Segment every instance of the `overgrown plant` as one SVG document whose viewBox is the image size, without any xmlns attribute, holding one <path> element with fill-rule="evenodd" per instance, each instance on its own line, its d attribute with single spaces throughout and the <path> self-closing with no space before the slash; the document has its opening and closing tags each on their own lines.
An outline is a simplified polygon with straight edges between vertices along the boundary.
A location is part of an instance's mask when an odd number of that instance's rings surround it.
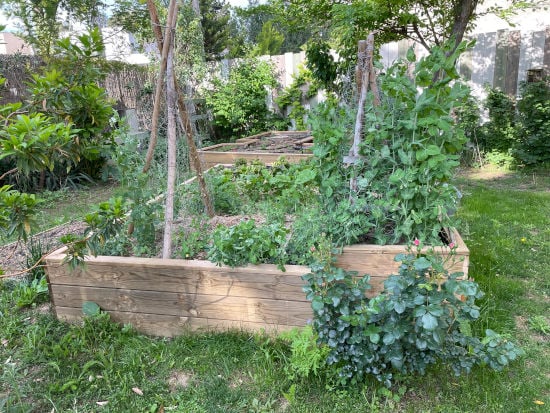
<svg viewBox="0 0 550 413">
<path fill-rule="evenodd" d="M 475 281 L 460 280 L 462 273 L 448 274 L 439 259 L 430 255 L 426 256 L 418 251 L 396 256 L 396 260 L 401 262 L 399 274 L 390 276 L 384 283 L 384 291 L 370 300 L 365 295 L 370 288 L 369 276 L 359 277 L 355 273 L 334 267 L 325 261 L 312 266 L 312 272 L 303 277 L 307 284 L 303 289 L 311 301 L 314 314 L 314 326 L 319 336 L 319 343 L 330 348 L 326 364 L 336 367 L 342 384 L 362 381 L 368 374 L 390 387 L 395 374 L 425 373 L 429 366 L 441 362 L 451 366 L 456 375 L 470 371 L 476 365 L 486 365 L 495 370 L 501 370 L 524 352 L 504 337 L 489 329 L 483 338 L 473 337 L 469 324 L 480 317 L 480 310 L 474 301 L 483 295 Z"/>
<path fill-rule="evenodd" d="M 329 231 L 337 244 L 342 245 L 368 240 L 381 244 L 407 242 L 420 238 L 437 245 L 442 243 L 439 235 L 442 227 L 451 227 L 455 224 L 452 214 L 457 208 L 459 193 L 450 183 L 455 169 L 459 164 L 459 154 L 465 141 L 464 133 L 456 124 L 453 114 L 468 98 L 470 90 L 460 82 L 455 66 L 456 58 L 469 46 L 463 42 L 452 54 L 447 47 L 434 47 L 430 55 L 417 61 L 411 78 L 408 66 L 417 60 L 411 49 L 407 55 L 407 61 L 400 61 L 388 68 L 380 80 L 381 105 L 376 107 L 372 94 L 367 101 L 364 138 L 360 150 L 360 158 L 354 160 L 346 166 L 340 156 L 349 130 L 343 126 L 327 131 L 327 120 L 312 120 L 317 147 L 314 152 L 325 172 L 321 173 L 321 195 L 330 220 Z"/>
</svg>

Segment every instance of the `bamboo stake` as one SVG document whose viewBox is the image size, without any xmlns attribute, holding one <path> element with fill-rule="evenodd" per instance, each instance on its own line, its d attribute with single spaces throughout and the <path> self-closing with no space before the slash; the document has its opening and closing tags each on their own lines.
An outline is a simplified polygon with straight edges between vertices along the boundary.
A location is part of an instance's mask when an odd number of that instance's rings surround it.
<svg viewBox="0 0 550 413">
<path fill-rule="evenodd" d="M 153 111 L 152 117 L 151 132 L 148 149 L 146 155 L 145 164 L 143 168 L 143 172 L 146 173 L 150 168 L 156 146 L 158 134 L 158 122 L 160 113 L 161 97 L 164 80 L 164 76 L 166 69 L 169 46 L 169 42 L 164 42 L 161 52 L 161 62 L 156 86 Z M 176 0 L 171 0 L 169 6 L 166 34 L 172 25 L 175 18 L 175 11 L 177 4 Z M 155 14 L 157 18 L 157 23 L 153 22 L 153 28 L 161 26 L 158 23 L 158 14 L 155 7 L 154 15 Z M 149 9 L 151 17 L 153 19 L 153 14 Z M 148 6 L 154 6 L 154 3 L 148 4 Z M 156 36 L 158 31 L 154 29 Z"/>
<path fill-rule="evenodd" d="M 194 140 L 192 126 L 188 114 L 183 94 L 175 73 L 173 73 L 175 87 L 178 105 L 178 110 L 184 129 L 189 150 L 189 154 L 193 167 L 196 172 L 202 200 L 209 218 L 214 216 L 214 209 L 205 181 L 198 151 Z M 155 4 L 150 0 L 147 3 L 153 27 L 160 27 L 160 24 Z M 160 50 L 164 49 L 162 34 L 158 29 L 155 33 L 157 44 Z"/>
</svg>

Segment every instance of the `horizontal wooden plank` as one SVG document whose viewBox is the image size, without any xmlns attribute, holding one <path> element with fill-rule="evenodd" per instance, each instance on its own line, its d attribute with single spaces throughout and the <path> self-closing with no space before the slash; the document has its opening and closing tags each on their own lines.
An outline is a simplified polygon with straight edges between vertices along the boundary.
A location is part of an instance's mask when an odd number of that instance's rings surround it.
<svg viewBox="0 0 550 413">
<path fill-rule="evenodd" d="M 301 301 L 279 300 L 226 296 L 208 295 L 120 289 L 58 285 L 53 284 L 51 288 L 52 300 L 56 306 L 80 308 L 85 301 L 91 301 L 96 303 L 103 309 L 107 311 L 115 311 L 169 315 L 184 317 L 192 317 L 213 318 L 249 322 L 292 325 L 301 325 L 313 317 L 310 302 L 305 300 Z"/>
<path fill-rule="evenodd" d="M 282 325 L 262 323 L 244 322 L 211 318 L 191 317 L 193 318 L 166 315 L 150 314 L 112 311 L 108 311 L 112 321 L 121 324 L 130 324 L 138 331 L 144 334 L 156 336 L 173 337 L 192 331 L 225 331 L 229 330 L 262 331 L 272 334 L 293 329 L 299 327 L 303 327 L 303 325 Z M 59 320 L 70 322 L 77 322 L 81 321 L 83 316 L 81 308 L 63 307 L 56 307 L 57 316 Z"/>
<path fill-rule="evenodd" d="M 50 282 L 54 284 L 106 287 L 188 293 L 227 295 L 276 299 L 280 298 L 298 300 L 303 299 L 304 295 L 302 291 L 303 282 L 301 276 L 309 272 L 308 267 L 294 266 L 283 273 L 274 266 L 267 266 L 263 265 L 240 268 L 218 267 L 206 261 L 199 261 L 192 264 L 179 260 L 180 266 L 136 265 L 130 260 L 117 261 L 116 257 L 99 257 L 87 263 L 85 267 L 71 271 L 66 267 L 50 261 L 47 270 Z"/>
</svg>

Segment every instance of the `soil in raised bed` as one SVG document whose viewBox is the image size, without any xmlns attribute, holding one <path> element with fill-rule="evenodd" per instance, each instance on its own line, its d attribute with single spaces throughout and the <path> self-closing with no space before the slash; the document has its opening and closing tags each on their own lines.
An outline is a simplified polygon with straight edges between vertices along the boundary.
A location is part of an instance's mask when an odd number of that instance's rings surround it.
<svg viewBox="0 0 550 413">
<path fill-rule="evenodd" d="M 224 152 L 228 151 L 241 152 L 274 153 L 311 153 L 312 139 L 311 134 L 308 131 L 300 134 L 285 135 L 285 134 L 270 135 L 255 139 L 252 139 L 244 144 L 230 144 L 216 148 L 215 151 Z M 308 142 L 304 142 L 309 137 L 311 138 Z"/>
</svg>

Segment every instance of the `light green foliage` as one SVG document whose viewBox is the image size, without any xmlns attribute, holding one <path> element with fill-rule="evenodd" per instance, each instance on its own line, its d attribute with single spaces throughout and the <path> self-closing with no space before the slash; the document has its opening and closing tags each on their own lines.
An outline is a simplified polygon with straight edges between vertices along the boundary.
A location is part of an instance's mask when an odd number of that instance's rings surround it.
<svg viewBox="0 0 550 413">
<path fill-rule="evenodd" d="M 209 241 L 209 231 L 210 229 L 206 221 L 205 217 L 193 217 L 191 224 L 190 229 L 181 230 L 177 235 L 175 242 L 176 246 L 174 249 L 181 259 L 191 259 L 195 258 L 196 254 L 205 250 Z"/>
<path fill-rule="evenodd" d="M 213 83 L 213 88 L 205 94 L 207 104 L 213 112 L 217 138 L 227 140 L 234 137 L 247 136 L 271 129 L 275 116 L 267 108 L 267 88 L 274 88 L 277 84 L 271 65 L 263 61 L 252 59 L 244 59 L 231 68 L 228 79 L 214 78 Z"/>
<path fill-rule="evenodd" d="M 308 129 L 306 119 L 308 112 L 303 106 L 311 98 L 315 96 L 321 87 L 320 81 L 314 80 L 310 71 L 302 67 L 297 75 L 293 76 L 293 82 L 279 94 L 274 100 L 283 113 L 288 112 L 288 117 L 294 120 L 294 125 L 295 129 L 300 130 Z"/>
<path fill-rule="evenodd" d="M 263 24 L 262 29 L 258 35 L 256 40 L 257 42 L 257 48 L 254 53 L 259 56 L 268 55 L 277 55 L 280 53 L 281 47 L 284 41 L 284 35 L 279 32 L 274 26 L 272 21 L 268 21 Z"/>
<path fill-rule="evenodd" d="M 78 160 L 78 153 L 74 153 L 74 136 L 77 132 L 73 128 L 71 123 L 66 124 L 61 122 L 56 123 L 50 118 L 40 113 L 34 113 L 28 116 L 23 114 L 13 117 L 0 132 L 0 147 L 2 151 L 0 159 L 9 158 L 20 173 L 28 177 L 34 172 L 39 172 L 47 170 L 53 171 L 56 166 L 69 171 Z"/>
<path fill-rule="evenodd" d="M 280 334 L 281 338 L 290 343 L 291 355 L 289 361 L 289 365 L 286 372 L 289 378 L 293 380 L 300 378 L 307 378 L 311 376 L 318 376 L 326 367 L 326 359 L 330 350 L 328 346 L 317 344 L 317 336 L 310 325 L 300 329 L 296 329 Z"/>
<path fill-rule="evenodd" d="M 69 20 L 77 21 L 89 28 L 95 25 L 103 4 L 100 0 L 43 0 L 39 2 L 28 0 L 3 0 L 0 5 L 9 16 L 17 18 L 22 30 L 22 34 L 26 41 L 32 45 L 36 53 L 44 58 L 50 57 L 53 52 L 55 43 L 59 38 L 63 23 L 67 24 Z"/>
<path fill-rule="evenodd" d="M 474 365 L 487 365 L 498 372 L 525 352 L 508 340 L 491 330 L 487 330 L 484 339 L 473 337 L 466 326 L 480 317 L 480 309 L 474 302 L 483 295 L 475 282 L 457 279 L 462 273 L 449 274 L 434 258 L 410 254 L 400 254 L 395 259 L 402 262 L 398 275 L 392 275 L 384 283 L 384 291 L 371 299 L 365 297 L 366 290 L 370 288 L 368 276 L 357 278 L 357 274 L 351 273 L 321 263 L 312 267 L 313 272 L 303 277 L 307 284 L 304 290 L 311 301 L 315 317 L 314 326 L 319 336 L 319 342 L 330 347 L 327 363 L 336 367 L 342 383 L 363 381 L 365 375 L 372 375 L 389 387 L 395 372 L 407 374 L 416 373 L 424 374 L 429 366 L 441 361 L 450 365 L 456 375 L 471 371 Z"/>
<path fill-rule="evenodd" d="M 433 48 L 431 54 L 417 62 L 412 80 L 407 73 L 409 64 L 416 60 L 411 50 L 406 62 L 398 62 L 389 68 L 380 80 L 381 106 L 374 106 L 371 95 L 365 109 L 364 137 L 360 150 L 361 159 L 346 168 L 338 154 L 343 152 L 344 136 L 352 134 L 343 125 L 331 131 L 328 121 L 312 120 L 315 143 L 314 154 L 325 171 L 321 172 L 321 197 L 330 217 L 329 231 L 337 245 L 346 245 L 367 238 L 379 244 L 409 242 L 417 238 L 436 245 L 441 243 L 439 236 L 440 228 L 453 226 L 452 214 L 457 208 L 458 192 L 449 182 L 458 163 L 459 154 L 466 139 L 452 116 L 452 112 L 467 100 L 469 89 L 460 83 L 454 65 L 460 53 L 469 46 L 463 42 L 452 54 L 447 47 Z M 352 177 L 355 183 L 352 191 L 344 182 L 349 182 Z M 325 116 L 335 116 L 330 112 L 325 112 Z"/>
<path fill-rule="evenodd" d="M 230 227 L 219 226 L 212 232 L 212 244 L 208 252 L 208 259 L 213 262 L 219 265 L 224 264 L 234 267 L 239 266 L 244 266 L 248 264 L 275 263 L 283 270 L 286 262 L 286 255 L 284 247 L 286 243 L 286 236 L 288 231 L 282 224 L 274 223 L 257 226 L 253 220 L 247 220 Z"/>
</svg>

